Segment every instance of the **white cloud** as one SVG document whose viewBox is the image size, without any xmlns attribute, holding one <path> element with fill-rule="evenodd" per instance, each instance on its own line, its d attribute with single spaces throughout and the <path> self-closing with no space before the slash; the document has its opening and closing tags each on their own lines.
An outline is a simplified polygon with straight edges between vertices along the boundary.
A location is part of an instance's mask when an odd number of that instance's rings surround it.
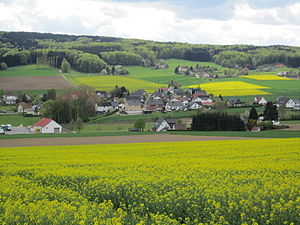
<svg viewBox="0 0 300 225">
<path fill-rule="evenodd" d="M 251 7 L 246 2 L 242 3 L 238 3 L 235 7 L 231 18 L 226 20 L 181 17 L 174 9 L 174 7 L 170 7 L 165 3 L 129 3 L 111 2 L 107 0 L 36 0 L 32 1 L 20 0 L 12 0 L 5 3 L 0 3 L 0 30 L 16 30 L 63 33 L 99 35 L 156 40 L 161 41 L 175 41 L 197 43 L 226 44 L 251 44 L 268 45 L 275 44 L 300 45 L 300 28 L 298 24 L 300 20 L 300 4 L 288 5 L 284 7 L 277 7 L 269 9 L 259 9 Z"/>
</svg>

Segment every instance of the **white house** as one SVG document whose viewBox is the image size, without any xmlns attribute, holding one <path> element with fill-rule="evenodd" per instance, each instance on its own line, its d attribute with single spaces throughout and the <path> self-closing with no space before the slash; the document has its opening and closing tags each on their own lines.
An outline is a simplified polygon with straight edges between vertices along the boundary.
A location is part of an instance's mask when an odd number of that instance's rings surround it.
<svg viewBox="0 0 300 225">
<path fill-rule="evenodd" d="M 176 126 L 177 120 L 175 119 L 170 119 L 160 118 L 155 124 L 153 128 L 153 131 L 160 132 L 162 131 L 173 130 L 175 129 L 175 124 Z"/>
<path fill-rule="evenodd" d="M 43 133 L 62 133 L 62 126 L 55 122 L 54 120 L 46 118 L 42 118 L 36 123 L 31 126 L 31 130 L 32 132 Z"/>
<path fill-rule="evenodd" d="M 285 106 L 287 107 L 285 108 L 292 108 L 290 109 L 300 110 L 300 99 L 289 99 Z"/>
<path fill-rule="evenodd" d="M 260 96 L 256 96 L 254 99 L 254 102 L 252 103 L 262 105 L 266 105 L 267 101 L 264 97 Z"/>
<path fill-rule="evenodd" d="M 8 105 L 12 105 L 16 104 L 17 97 L 13 95 L 10 95 L 6 94 L 8 95 L 3 95 L 3 102 Z"/>
<path fill-rule="evenodd" d="M 189 106 L 189 109 L 191 110 L 195 110 L 203 108 L 202 107 L 201 103 L 193 102 L 195 103 L 191 103 Z"/>
<path fill-rule="evenodd" d="M 182 102 L 178 101 L 174 101 L 176 102 L 168 102 L 165 107 L 166 109 L 166 111 L 172 111 L 174 110 L 179 111 L 184 110 L 184 106 Z"/>
<path fill-rule="evenodd" d="M 203 103 L 201 104 L 206 103 L 213 103 L 213 102 L 212 98 L 205 96 L 200 96 L 196 97 L 193 101 L 199 103 Z"/>
</svg>

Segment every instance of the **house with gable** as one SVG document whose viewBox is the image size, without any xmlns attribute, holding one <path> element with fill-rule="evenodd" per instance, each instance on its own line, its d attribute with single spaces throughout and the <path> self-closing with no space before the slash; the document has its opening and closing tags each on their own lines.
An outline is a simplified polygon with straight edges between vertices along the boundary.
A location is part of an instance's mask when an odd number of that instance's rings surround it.
<svg viewBox="0 0 300 225">
<path fill-rule="evenodd" d="M 175 130 L 175 126 L 177 122 L 177 120 L 175 119 L 170 119 L 160 118 L 155 124 L 152 129 L 154 131 L 158 132 L 170 130 Z"/>
<path fill-rule="evenodd" d="M 288 108 L 296 110 L 300 110 L 300 99 L 289 99 L 286 104 L 285 107 Z"/>
<path fill-rule="evenodd" d="M 47 118 L 43 118 L 31 126 L 31 128 L 30 128 L 32 132 L 43 133 L 62 133 L 62 126 L 58 124 L 58 123 L 51 119 Z"/>
<path fill-rule="evenodd" d="M 168 101 L 165 107 L 167 112 L 168 111 L 181 111 L 185 109 L 185 108 L 182 102 L 178 101 L 174 101 L 174 102 L 169 101 L 169 103 Z"/>
<path fill-rule="evenodd" d="M 163 99 L 149 99 L 146 105 L 146 109 L 150 111 L 160 111 L 164 109 L 165 105 L 163 101 L 161 100 Z"/>
<path fill-rule="evenodd" d="M 260 96 L 256 96 L 254 99 L 253 104 L 264 105 L 266 105 L 267 101 L 264 97 Z"/>
</svg>

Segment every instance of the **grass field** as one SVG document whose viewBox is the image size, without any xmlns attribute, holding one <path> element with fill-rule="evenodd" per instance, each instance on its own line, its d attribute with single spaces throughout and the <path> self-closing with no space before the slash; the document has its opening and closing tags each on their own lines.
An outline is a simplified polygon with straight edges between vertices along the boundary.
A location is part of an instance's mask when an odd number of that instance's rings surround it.
<svg viewBox="0 0 300 225">
<path fill-rule="evenodd" d="M 100 124 L 102 125 L 96 124 L 89 124 L 84 127 L 81 132 L 83 133 L 87 133 L 106 132 L 128 132 L 128 129 L 134 127 L 134 122 L 130 123 L 116 124 Z M 155 123 L 147 123 L 146 122 L 144 131 L 150 130 L 154 124 Z"/>
<path fill-rule="evenodd" d="M 27 126 L 32 125 L 40 119 L 39 117 L 25 117 L 21 115 L 17 114 L 11 114 L 7 115 L 5 114 L 1 114 L 0 117 L 0 125 L 3 124 L 10 124 L 14 126 L 20 126 L 22 124 L 23 126 Z"/>
<path fill-rule="evenodd" d="M 165 224 L 285 224 L 299 224 L 299 196 L 300 186 L 299 167 L 300 139 L 255 140 L 199 142 L 156 143 L 46 147 L 14 148 L 0 148 L 0 155 L 2 163 L 0 170 L 0 222 L 4 224 Z"/>
<path fill-rule="evenodd" d="M 35 64 L 33 65 L 19 66 L 13 67 L 9 67 L 8 70 L 0 71 L 0 77 L 5 77 L 24 76 L 58 76 L 60 75 L 57 69 L 50 67 L 41 69 L 37 69 L 36 65 Z"/>
</svg>

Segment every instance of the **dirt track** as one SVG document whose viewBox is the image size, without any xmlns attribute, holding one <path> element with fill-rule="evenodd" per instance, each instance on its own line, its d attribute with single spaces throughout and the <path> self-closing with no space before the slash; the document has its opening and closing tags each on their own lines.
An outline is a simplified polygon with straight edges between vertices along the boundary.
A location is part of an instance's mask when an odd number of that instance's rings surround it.
<svg viewBox="0 0 300 225">
<path fill-rule="evenodd" d="M 148 135 L 116 136 L 94 137 L 79 137 L 57 138 L 31 138 L 9 139 L 0 139 L 0 147 L 15 147 L 38 146 L 48 146 L 71 145 L 80 145 L 103 144 L 108 144 L 131 143 L 159 142 L 167 142 L 190 141 L 198 141 L 221 140 L 239 140 L 254 139 L 256 138 L 233 137 L 211 136 L 195 136 L 179 135 L 157 134 L 152 135 Z"/>
<path fill-rule="evenodd" d="M 36 90 L 57 89 L 68 89 L 76 87 L 74 86 L 61 76 L 27 76 L 21 77 L 15 76 L 17 77 L 0 77 L 0 89 L 11 90 Z"/>
</svg>

